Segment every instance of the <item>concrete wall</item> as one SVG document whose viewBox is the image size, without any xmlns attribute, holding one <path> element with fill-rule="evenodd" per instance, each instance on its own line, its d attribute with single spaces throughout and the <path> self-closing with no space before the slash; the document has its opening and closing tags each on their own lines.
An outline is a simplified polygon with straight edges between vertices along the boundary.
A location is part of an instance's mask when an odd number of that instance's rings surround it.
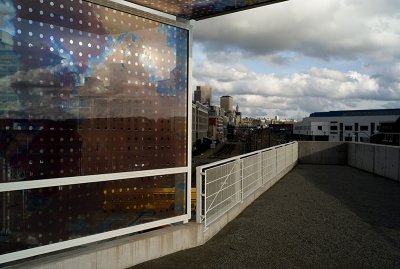
<svg viewBox="0 0 400 269">
<path fill-rule="evenodd" d="M 364 143 L 342 142 L 299 141 L 299 158 L 298 162 L 302 164 L 343 165 L 347 165 L 394 180 L 400 181 L 400 147 Z"/>
<path fill-rule="evenodd" d="M 348 148 L 348 165 L 363 170 L 388 178 L 393 180 L 400 181 L 400 173 L 399 169 L 400 155 L 400 147 L 394 146 L 378 145 L 374 144 L 354 143 L 349 143 Z"/>
<path fill-rule="evenodd" d="M 359 168 L 359 169 L 367 171 L 371 173 L 374 173 L 375 144 L 353 143 L 349 143 L 348 146 L 348 165 L 352 167 Z"/>
<path fill-rule="evenodd" d="M 73 250 L 69 250 L 63 253 L 50 255 L 15 265 L 5 268 L 42 269 L 77 269 L 81 268 L 90 269 L 111 269 L 115 268 L 119 269 L 128 268 L 137 264 L 182 250 L 198 246 L 204 243 L 203 225 L 195 223 L 189 223 L 163 228 L 158 230 L 119 239 L 108 242 L 102 242 L 86 246 Z"/>
<path fill-rule="evenodd" d="M 347 143 L 343 142 L 307 141 L 300 141 L 298 146 L 299 150 L 299 158 L 298 162 L 301 164 L 312 164 L 335 165 L 347 165 Z"/>
</svg>

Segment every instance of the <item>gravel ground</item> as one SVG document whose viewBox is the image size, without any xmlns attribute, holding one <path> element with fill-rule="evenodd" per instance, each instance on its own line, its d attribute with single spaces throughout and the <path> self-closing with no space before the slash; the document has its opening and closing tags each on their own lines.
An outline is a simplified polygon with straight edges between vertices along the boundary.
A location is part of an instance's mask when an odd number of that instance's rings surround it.
<svg viewBox="0 0 400 269">
<path fill-rule="evenodd" d="M 342 166 L 298 165 L 294 170 L 258 199 L 205 245 L 173 254 L 135 266 L 134 269 L 145 268 L 400 268 L 400 183 L 395 182 L 348 167 Z"/>
</svg>

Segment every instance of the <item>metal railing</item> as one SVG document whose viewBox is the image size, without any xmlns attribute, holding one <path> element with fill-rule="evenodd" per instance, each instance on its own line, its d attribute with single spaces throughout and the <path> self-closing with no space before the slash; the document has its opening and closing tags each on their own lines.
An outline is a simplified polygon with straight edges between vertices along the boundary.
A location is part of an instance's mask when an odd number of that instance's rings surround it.
<svg viewBox="0 0 400 269">
<path fill-rule="evenodd" d="M 196 184 L 197 188 L 196 207 L 196 219 L 198 223 L 203 223 L 206 230 L 209 225 L 217 220 L 235 206 L 240 203 L 247 197 L 264 185 L 272 181 L 285 169 L 297 161 L 298 157 L 298 142 L 289 143 L 238 156 L 201 166 L 196 168 Z"/>
</svg>

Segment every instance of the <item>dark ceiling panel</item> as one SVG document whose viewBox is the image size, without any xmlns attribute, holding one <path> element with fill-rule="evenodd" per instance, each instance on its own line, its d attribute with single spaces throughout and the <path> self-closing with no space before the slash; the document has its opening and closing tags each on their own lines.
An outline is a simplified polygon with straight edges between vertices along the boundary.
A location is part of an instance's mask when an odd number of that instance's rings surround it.
<svg viewBox="0 0 400 269">
<path fill-rule="evenodd" d="M 145 0 L 127 0 L 130 2 L 150 8 L 172 15 L 190 20 L 190 19 L 199 20 L 224 14 L 235 12 L 241 10 L 282 2 L 288 0 L 151 0 L 153 1 Z"/>
</svg>

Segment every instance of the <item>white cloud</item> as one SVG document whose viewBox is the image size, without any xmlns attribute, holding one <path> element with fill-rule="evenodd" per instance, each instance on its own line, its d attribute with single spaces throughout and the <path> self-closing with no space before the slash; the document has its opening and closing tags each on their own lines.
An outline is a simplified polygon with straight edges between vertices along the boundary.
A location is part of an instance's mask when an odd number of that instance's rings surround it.
<svg viewBox="0 0 400 269">
<path fill-rule="evenodd" d="M 256 116 L 277 114 L 282 116 L 301 117 L 315 111 L 350 109 L 392 108 L 400 106 L 400 0 L 386 0 L 369 2 L 358 0 L 293 0 L 286 2 L 194 23 L 195 53 L 200 53 L 201 57 L 195 57 L 194 74 L 195 85 L 208 83 L 212 88 L 216 103 L 221 95 L 231 94 L 239 104 L 244 114 Z M 280 71 L 273 73 L 274 68 Z M 319 63 L 315 65 L 313 59 Z"/>
<path fill-rule="evenodd" d="M 212 86 L 214 97 L 225 95 L 232 95 L 246 115 L 261 116 L 257 113 L 269 114 L 271 110 L 295 117 L 299 114 L 304 115 L 316 111 L 321 111 L 343 109 L 363 109 L 385 107 L 389 104 L 400 104 L 400 78 L 389 85 L 381 85 L 381 79 L 354 71 L 341 72 L 343 71 L 321 68 L 312 68 L 304 72 L 297 72 L 286 76 L 270 74 L 255 73 L 243 67 L 239 70 L 217 63 L 203 62 L 194 66 L 195 85 L 201 85 L 206 84 Z M 213 100 L 218 103 L 218 97 Z M 396 68 L 392 72 L 397 72 Z"/>
<path fill-rule="evenodd" d="M 398 48 L 400 47 L 400 2 L 396 0 L 384 0 L 372 3 L 364 1 L 328 0 L 323 1 L 317 0 L 293 0 L 286 2 L 198 22 L 194 24 L 195 41 L 205 43 L 209 49 L 223 51 L 227 48 L 238 48 L 250 54 L 262 55 L 273 54 L 279 51 L 295 51 L 301 54 L 326 59 L 338 57 L 369 57 L 381 60 L 400 56 Z"/>
</svg>

